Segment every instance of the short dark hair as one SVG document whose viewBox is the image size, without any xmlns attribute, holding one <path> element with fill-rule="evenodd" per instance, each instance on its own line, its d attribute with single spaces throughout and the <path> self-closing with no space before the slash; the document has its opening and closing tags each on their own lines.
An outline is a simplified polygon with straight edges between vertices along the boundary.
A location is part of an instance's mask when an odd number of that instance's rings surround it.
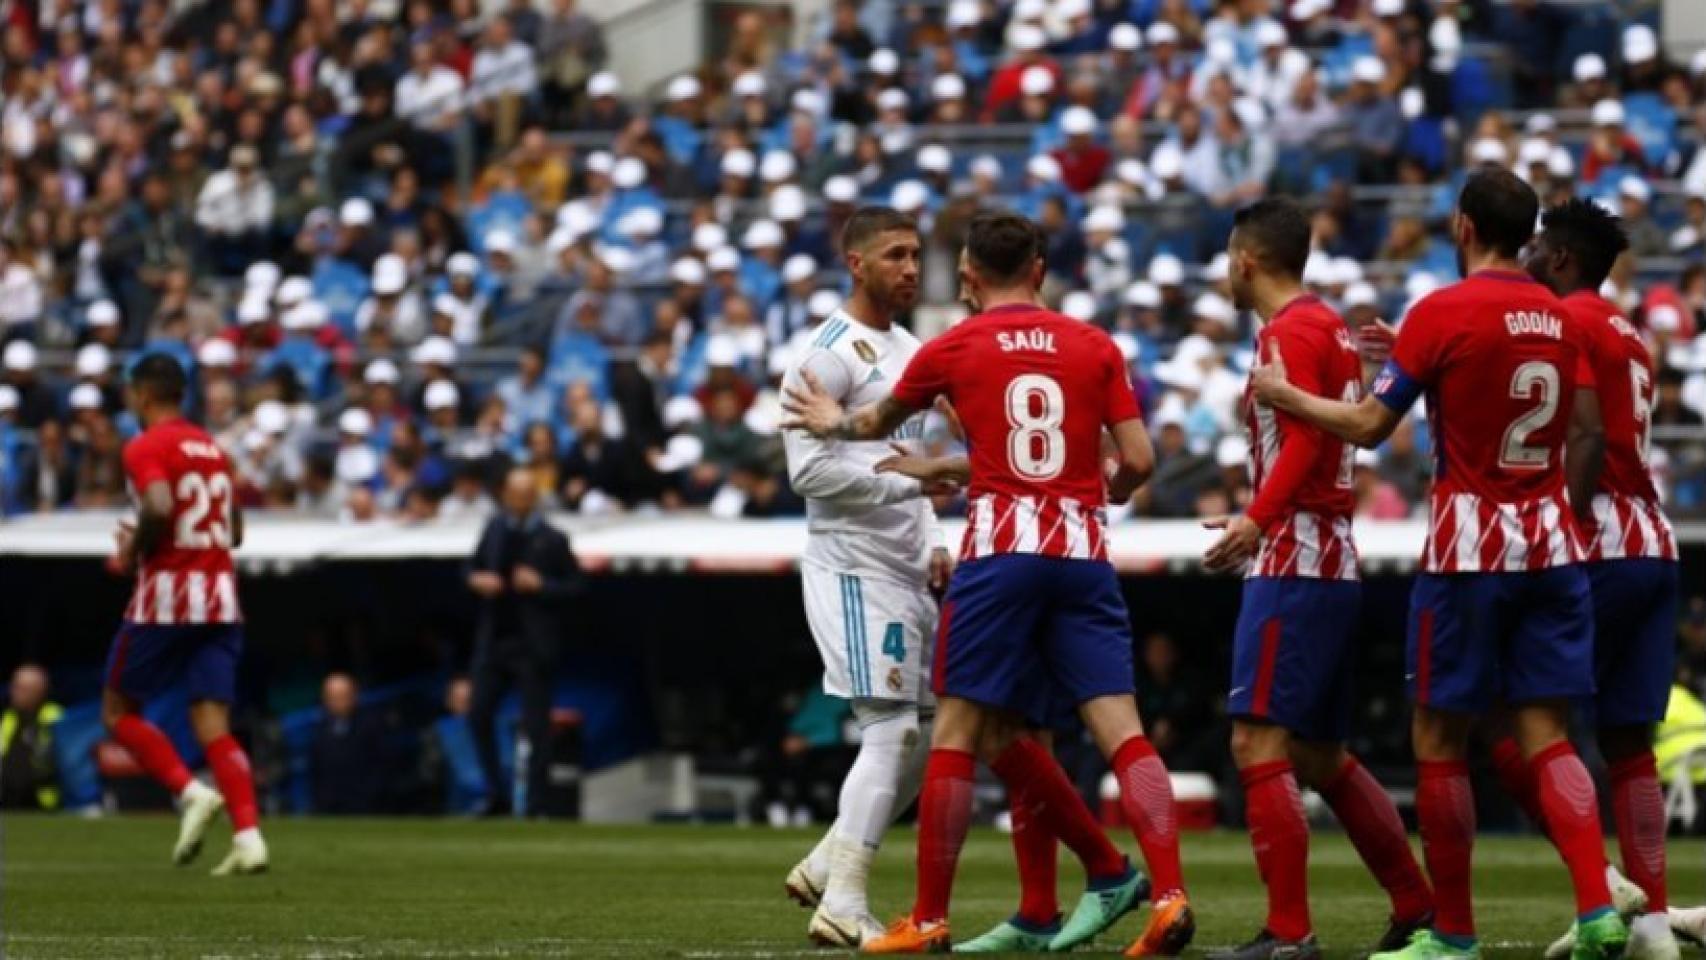
<svg viewBox="0 0 1706 960">
<path fill-rule="evenodd" d="M 1247 246 L 1263 262 L 1293 278 L 1301 278 L 1310 250 L 1312 231 L 1309 216 L 1301 205 L 1292 199 L 1277 196 L 1262 199 L 1240 209 L 1234 214 L 1234 227 L 1241 245 Z"/>
<path fill-rule="evenodd" d="M 843 227 L 841 236 L 842 250 L 846 253 L 860 249 L 878 235 L 895 230 L 907 230 L 916 234 L 920 231 L 916 219 L 891 207 L 874 205 L 860 207 L 851 214 Z"/>
<path fill-rule="evenodd" d="M 1509 257 L 1517 256 L 1533 235 L 1534 226 L 1539 210 L 1539 200 L 1534 190 L 1513 173 L 1502 168 L 1490 168 L 1474 172 L 1468 178 L 1458 198 L 1458 209 L 1474 226 L 1480 242 L 1501 255 Z"/>
<path fill-rule="evenodd" d="M 966 252 L 973 267 L 989 280 L 998 282 L 1018 280 L 1044 253 L 1044 239 L 1041 229 L 1028 218 L 1007 210 L 995 210 L 977 213 L 967 227 Z"/>
<path fill-rule="evenodd" d="M 1630 245 L 1620 218 L 1594 202 L 1581 198 L 1573 198 L 1546 210 L 1542 219 L 1544 234 L 1548 244 L 1568 251 L 1577 262 L 1581 284 L 1595 290 L 1605 281 L 1617 259 Z"/>
<path fill-rule="evenodd" d="M 129 373 L 129 382 L 153 399 L 169 403 L 181 403 L 187 390 L 187 378 L 184 370 L 177 360 L 167 354 L 155 352 L 145 355 L 133 365 Z"/>
</svg>

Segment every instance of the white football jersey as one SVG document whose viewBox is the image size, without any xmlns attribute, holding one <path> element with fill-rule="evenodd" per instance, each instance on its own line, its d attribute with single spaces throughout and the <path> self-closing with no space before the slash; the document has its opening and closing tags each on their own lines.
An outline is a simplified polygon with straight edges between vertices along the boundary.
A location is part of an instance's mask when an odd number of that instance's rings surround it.
<svg viewBox="0 0 1706 960">
<path fill-rule="evenodd" d="M 867 442 L 821 440 L 799 429 L 784 432 L 790 484 L 807 502 L 809 538 L 805 558 L 840 572 L 876 575 L 920 585 L 926 581 L 929 553 L 941 543 L 933 511 L 915 479 L 874 472 L 875 463 L 893 453 L 890 442 L 901 442 L 914 451 L 922 441 L 926 415 L 922 411 L 907 420 L 889 439 Z M 886 398 L 920 345 L 918 338 L 897 325 L 884 332 L 870 328 L 839 309 L 814 330 L 808 349 L 791 365 L 784 378 L 784 386 L 804 385 L 800 370 L 810 370 L 823 389 L 851 411 Z"/>
</svg>

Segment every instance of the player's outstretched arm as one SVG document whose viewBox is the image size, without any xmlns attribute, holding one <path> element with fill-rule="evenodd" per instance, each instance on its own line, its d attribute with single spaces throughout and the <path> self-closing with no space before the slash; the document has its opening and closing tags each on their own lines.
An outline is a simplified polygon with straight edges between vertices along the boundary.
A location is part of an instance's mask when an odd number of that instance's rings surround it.
<svg viewBox="0 0 1706 960">
<path fill-rule="evenodd" d="M 1566 483 L 1573 511 L 1579 520 L 1586 520 L 1592 517 L 1592 502 L 1604 464 L 1605 433 L 1596 389 L 1579 387 L 1575 394 L 1565 454 Z"/>
<path fill-rule="evenodd" d="M 826 391 L 811 371 L 801 369 L 802 386 L 785 386 L 782 402 L 783 409 L 790 416 L 781 423 L 783 429 L 801 429 L 825 439 L 868 441 L 888 436 L 916 411 L 890 396 L 849 413 Z"/>
<path fill-rule="evenodd" d="M 1252 390 L 1257 400 L 1297 417 L 1345 441 L 1361 447 L 1372 448 L 1385 441 L 1401 420 L 1402 411 L 1394 409 L 1371 393 L 1355 403 L 1331 400 L 1308 393 L 1287 381 L 1285 364 L 1276 346 L 1251 373 Z"/>
<path fill-rule="evenodd" d="M 1142 419 L 1135 417 L 1113 425 L 1110 429 L 1115 449 L 1108 478 L 1108 494 L 1110 502 L 1120 504 L 1127 502 L 1152 474 L 1154 467 L 1153 448 Z"/>
</svg>

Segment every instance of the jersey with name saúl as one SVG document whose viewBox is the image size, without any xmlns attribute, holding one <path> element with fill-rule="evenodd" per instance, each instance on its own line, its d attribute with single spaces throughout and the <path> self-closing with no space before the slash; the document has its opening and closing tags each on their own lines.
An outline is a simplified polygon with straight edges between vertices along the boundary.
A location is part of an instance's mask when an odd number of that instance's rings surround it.
<svg viewBox="0 0 1706 960">
<path fill-rule="evenodd" d="M 1595 388 L 1605 436 L 1605 457 L 1589 519 L 1582 527 L 1582 544 L 1587 560 L 1636 558 L 1678 559 L 1673 531 L 1662 507 L 1648 462 L 1655 383 L 1651 351 L 1640 332 L 1621 315 L 1621 310 L 1595 292 L 1582 290 L 1563 298 L 1581 332 L 1584 344 L 1584 385 Z"/>
<path fill-rule="evenodd" d="M 1352 446 L 1291 415 L 1258 402 L 1247 392 L 1243 406 L 1249 438 L 1249 469 L 1254 496 L 1245 515 L 1263 529 L 1261 547 L 1249 567 L 1248 576 L 1357 580 L 1357 556 L 1351 529 L 1356 500 L 1352 488 Z M 1257 356 L 1266 363 L 1277 343 L 1290 382 L 1306 392 L 1335 401 L 1357 402 L 1361 396 L 1361 361 L 1343 320 L 1317 296 L 1302 295 L 1285 304 L 1257 334 Z"/>
<path fill-rule="evenodd" d="M 1373 393 L 1390 408 L 1403 412 L 1425 391 L 1436 466 L 1430 493 L 1430 526 L 1422 567 L 1428 573 L 1516 572 L 1546 569 L 1580 561 L 1581 552 L 1565 486 L 1564 451 L 1580 363 L 1580 336 L 1567 309 L 1553 293 L 1520 272 L 1482 271 L 1423 298 L 1412 307 L 1399 330 L 1392 357 L 1376 381 Z"/>
<path fill-rule="evenodd" d="M 971 472 L 968 494 L 968 525 L 961 551 L 962 561 L 999 554 L 1032 554 L 1077 559 L 1106 560 L 1106 484 L 1102 453 L 1103 428 L 1141 417 L 1122 354 L 1106 332 L 1036 306 L 1003 305 L 969 318 L 923 346 L 893 391 L 897 401 L 920 410 L 944 395 L 956 410 L 967 434 Z"/>
<path fill-rule="evenodd" d="M 939 544 L 934 512 L 918 481 L 895 474 L 877 474 L 874 465 L 894 453 L 890 443 L 898 442 L 920 453 L 926 414 L 917 413 L 900 426 L 891 437 L 871 442 L 823 440 L 799 430 L 786 430 L 784 440 L 791 486 L 807 503 L 809 537 L 804 558 L 843 573 L 881 576 L 921 586 L 927 579 L 929 551 Z M 865 325 L 838 308 L 817 327 L 803 355 L 785 372 L 784 387 L 803 387 L 802 370 L 809 370 L 826 392 L 850 411 L 885 399 L 920 346 L 916 336 L 897 325 L 881 331 Z"/>
<path fill-rule="evenodd" d="M 163 543 L 152 556 L 138 558 L 137 581 L 124 619 L 136 624 L 182 624 L 235 623 L 242 619 L 237 597 L 235 570 L 231 556 L 233 489 L 229 460 L 206 432 L 180 417 L 158 423 L 129 442 L 123 450 L 123 463 L 129 483 L 138 500 L 152 483 L 165 483 L 172 497 L 172 509 Z"/>
</svg>

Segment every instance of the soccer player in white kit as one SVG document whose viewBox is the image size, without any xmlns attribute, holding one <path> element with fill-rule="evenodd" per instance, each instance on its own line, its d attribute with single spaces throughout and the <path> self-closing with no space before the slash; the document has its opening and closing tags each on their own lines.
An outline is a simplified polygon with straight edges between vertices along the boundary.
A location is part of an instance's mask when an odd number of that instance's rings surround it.
<svg viewBox="0 0 1706 960">
<path fill-rule="evenodd" d="M 825 667 L 824 691 L 850 700 L 862 736 L 858 753 L 841 789 L 837 819 L 815 849 L 787 875 L 786 890 L 793 899 L 815 910 L 807 933 L 820 944 L 855 948 L 884 931 L 867 906 L 868 868 L 888 826 L 913 800 L 920 786 L 934 704 L 928 673 L 938 610 L 931 591 L 945 586 L 952 562 L 920 481 L 873 469 L 899 445 L 922 439 L 924 414 L 905 422 L 888 442 L 826 442 L 797 429 L 784 434 L 790 482 L 807 503 L 809 537 L 801 572 L 807 618 Z M 884 206 L 857 210 L 844 227 L 842 249 L 853 283 L 852 295 L 817 328 L 808 348 L 788 370 L 783 384 L 799 388 L 808 370 L 823 388 L 851 409 L 884 397 L 919 347 L 919 340 L 892 320 L 917 300 L 922 247 L 916 222 Z"/>
</svg>

